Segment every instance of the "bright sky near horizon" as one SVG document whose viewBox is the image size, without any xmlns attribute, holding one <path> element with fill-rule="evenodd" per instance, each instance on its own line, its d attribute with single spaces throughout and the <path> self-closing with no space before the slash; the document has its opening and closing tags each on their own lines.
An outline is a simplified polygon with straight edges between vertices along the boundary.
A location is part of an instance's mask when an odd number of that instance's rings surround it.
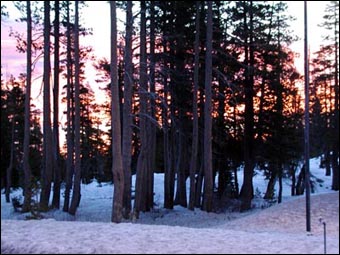
<svg viewBox="0 0 340 255">
<path fill-rule="evenodd" d="M 110 17 L 110 12 L 108 3 L 103 1 L 87 1 L 88 7 L 82 11 L 81 18 L 84 26 L 93 28 L 93 36 L 89 36 L 82 42 L 94 46 L 95 55 L 99 57 L 108 57 L 110 49 L 110 29 L 109 25 Z M 1 20 L 1 61 L 3 69 L 10 69 L 4 71 L 4 74 L 13 73 L 15 76 L 21 72 L 25 72 L 25 59 L 24 54 L 21 54 L 15 51 L 15 40 L 8 36 L 10 28 L 11 27 L 19 31 L 25 31 L 26 27 L 25 24 L 14 23 L 13 20 L 18 16 L 18 12 L 13 6 L 12 2 L 4 2 L 1 4 L 5 4 L 10 15 L 10 19 Z M 327 33 L 317 25 L 323 22 L 324 9 L 329 1 L 308 1 L 308 28 L 310 51 L 312 52 L 316 51 L 322 42 L 322 36 Z M 304 1 L 288 1 L 288 12 L 297 19 L 291 23 L 291 28 L 295 34 L 299 36 L 300 40 L 292 45 L 292 49 L 299 53 L 303 53 L 303 41 L 304 29 L 303 25 L 304 15 Z M 119 10 L 118 15 L 121 25 L 125 18 L 125 13 Z M 303 71 L 303 68 L 299 67 L 299 70 Z"/>
</svg>

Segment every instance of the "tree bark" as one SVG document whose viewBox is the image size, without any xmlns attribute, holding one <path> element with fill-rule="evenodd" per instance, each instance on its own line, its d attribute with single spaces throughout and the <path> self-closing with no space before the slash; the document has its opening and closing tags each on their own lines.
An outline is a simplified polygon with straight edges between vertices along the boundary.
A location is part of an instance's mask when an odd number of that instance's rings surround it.
<svg viewBox="0 0 340 255">
<path fill-rule="evenodd" d="M 166 64 L 165 71 L 166 74 L 164 84 L 164 95 L 166 111 L 166 115 L 165 119 L 166 123 L 165 127 L 166 133 L 166 146 L 167 152 L 165 156 L 167 157 L 167 167 L 165 170 L 165 181 L 164 179 L 165 190 L 164 207 L 168 209 L 173 209 L 174 203 L 175 177 L 175 154 L 174 150 L 175 132 L 175 122 L 173 118 L 174 114 L 174 103 L 173 92 L 174 76 L 172 70 L 174 70 L 174 62 L 173 58 L 168 58 L 167 56 L 175 56 L 174 43 L 172 39 L 167 40 L 168 35 L 170 37 L 171 32 L 167 31 L 169 33 L 164 39 L 163 43 L 165 59 Z M 174 26 L 175 12 L 174 10 L 175 2 L 169 2 L 172 8 L 169 14 L 169 21 L 166 27 L 173 29 Z"/>
<path fill-rule="evenodd" d="M 278 175 L 279 183 L 278 199 L 278 203 L 281 203 L 282 202 L 283 182 L 282 184 L 283 179 L 282 181 L 283 177 L 282 174 L 283 170 L 281 165 L 278 165 L 279 177 Z"/>
<path fill-rule="evenodd" d="M 274 190 L 278 175 L 276 167 L 273 163 L 269 163 L 269 167 L 270 175 L 269 182 L 268 182 L 266 191 L 264 197 L 264 199 L 273 199 L 274 197 Z"/>
<path fill-rule="evenodd" d="M 27 73 L 26 84 L 25 105 L 25 109 L 24 132 L 23 157 L 23 164 L 25 179 L 24 184 L 25 182 L 24 195 L 24 201 L 22 209 L 23 212 L 28 212 L 31 208 L 31 202 L 32 190 L 31 183 L 31 171 L 29 163 L 29 159 L 30 131 L 30 108 L 31 86 L 31 80 L 32 72 L 31 68 L 32 64 L 32 51 L 31 47 L 32 43 L 32 27 L 31 8 L 30 1 L 26 1 L 27 5 Z"/>
<path fill-rule="evenodd" d="M 148 199 L 147 188 L 149 184 L 147 179 L 148 171 L 148 166 L 147 162 L 148 158 L 148 150 L 147 145 L 148 141 L 147 132 L 147 122 L 146 118 L 147 112 L 147 94 L 148 88 L 147 79 L 148 81 L 147 72 L 146 43 L 146 4 L 143 0 L 141 3 L 141 20 L 140 43 L 140 84 L 139 88 L 140 104 L 140 112 L 139 116 L 140 122 L 140 130 L 141 148 L 140 153 L 138 158 L 136 178 L 136 194 L 134 210 L 137 219 L 140 211 L 144 212 L 148 210 L 147 199 Z"/>
<path fill-rule="evenodd" d="M 296 179 L 296 167 L 294 163 L 293 162 L 290 166 L 290 174 L 292 177 L 291 193 L 291 196 L 295 196 Z"/>
<path fill-rule="evenodd" d="M 202 204 L 202 189 L 204 174 L 204 166 L 203 162 L 201 162 L 199 172 L 196 181 L 196 192 L 195 203 L 195 207 L 200 208 Z"/>
<path fill-rule="evenodd" d="M 177 143 L 177 152 L 176 171 L 175 171 L 177 175 L 177 187 L 176 192 L 175 205 L 180 205 L 183 207 L 187 207 L 186 190 L 186 181 L 185 170 L 183 160 L 185 152 L 184 144 L 183 140 L 183 136 L 182 132 L 178 132 L 176 135 L 177 140 L 176 145 Z M 183 130 L 183 126 L 180 122 L 178 126 L 180 130 Z M 183 113 L 179 115 L 183 116 Z M 180 119 L 182 118 L 181 116 Z"/>
<path fill-rule="evenodd" d="M 330 152 L 327 148 L 324 154 L 324 163 L 326 170 L 326 171 L 325 175 L 327 176 L 331 176 L 331 172 L 330 159 Z"/>
<path fill-rule="evenodd" d="M 54 49 L 54 75 L 53 104 L 53 157 L 54 155 L 53 162 L 54 173 L 53 180 L 53 194 L 52 207 L 59 209 L 60 205 L 60 184 L 61 180 L 60 157 L 59 132 L 59 1 L 55 1 L 55 17 L 54 32 L 55 36 Z"/>
<path fill-rule="evenodd" d="M 117 62 L 117 36 L 116 5 L 116 1 L 110 1 L 111 25 L 111 67 L 110 65 L 111 73 L 111 113 L 112 119 L 111 123 L 112 131 L 112 168 L 114 187 L 114 196 L 112 210 L 112 214 L 111 221 L 117 223 L 121 222 L 123 215 L 123 205 L 124 183 L 124 178 L 123 165 L 121 143 L 121 130 L 120 115 L 119 94 L 118 75 Z"/>
<path fill-rule="evenodd" d="M 43 105 L 43 144 L 44 148 L 43 153 L 43 165 L 41 177 L 42 179 L 42 188 L 40 200 L 40 209 L 44 211 L 48 210 L 49 201 L 51 189 L 52 174 L 53 170 L 52 159 L 52 136 L 51 123 L 50 88 L 50 25 L 50 3 L 46 1 L 44 4 L 44 76 L 43 78 L 44 82 Z"/>
<path fill-rule="evenodd" d="M 68 0 L 67 5 L 67 33 L 66 31 L 67 37 L 67 138 L 66 136 L 67 142 L 67 149 L 66 172 L 66 180 L 65 195 L 64 202 L 63 211 L 68 212 L 69 208 L 70 197 L 70 193 L 72 186 L 72 180 L 74 169 L 73 155 L 74 151 L 73 119 L 72 114 L 73 105 L 72 100 L 72 82 L 73 84 L 72 77 L 72 71 L 71 48 L 71 36 L 70 13 L 70 3 Z"/>
<path fill-rule="evenodd" d="M 164 94 L 162 111 L 163 129 L 163 145 L 164 151 L 163 155 L 164 161 L 164 208 L 169 209 L 173 209 L 173 198 L 171 190 L 172 190 L 170 181 L 171 177 L 171 167 L 169 141 L 169 134 L 168 111 L 168 96 L 169 94 L 168 77 L 166 68 L 163 68 L 163 72 L 164 78 L 163 82 L 164 90 L 163 88 Z M 165 55 L 167 52 L 167 42 L 163 40 L 163 51 Z"/>
<path fill-rule="evenodd" d="M 147 129 L 148 142 L 149 146 L 148 155 L 148 174 L 147 201 L 147 207 L 152 209 L 154 202 L 153 196 L 154 190 L 154 173 L 156 166 L 155 159 L 156 161 L 156 126 L 153 121 L 156 121 L 156 104 L 155 97 L 156 93 L 155 84 L 155 2 L 151 0 L 150 5 L 150 65 L 149 69 L 150 71 L 149 75 L 150 87 L 150 113 L 149 111 L 150 118 L 148 118 Z"/>
<path fill-rule="evenodd" d="M 197 170 L 197 166 L 198 144 L 198 97 L 199 79 L 199 59 L 200 51 L 199 47 L 200 33 L 200 2 L 196 0 L 196 13 L 195 22 L 196 27 L 195 42 L 194 49 L 195 53 L 194 62 L 194 78 L 193 101 L 193 131 L 192 146 L 192 150 L 190 164 L 190 187 L 189 204 L 188 208 L 194 211 L 196 191 L 195 193 L 196 186 L 195 183 L 196 178 L 195 177 Z"/>
<path fill-rule="evenodd" d="M 247 31 L 247 13 L 246 2 L 244 2 L 244 23 L 246 34 L 249 32 L 249 45 L 246 41 L 245 46 L 245 65 L 247 66 L 245 70 L 245 78 L 246 76 L 245 85 L 245 119 L 244 142 L 244 159 L 245 163 L 244 170 L 244 176 L 243 183 L 240 194 L 241 202 L 241 211 L 247 210 L 251 208 L 251 201 L 253 197 L 253 186 L 252 182 L 254 165 L 253 160 L 253 150 L 254 128 L 254 117 L 253 94 L 254 79 L 253 74 L 254 63 L 253 40 L 253 21 L 252 2 L 250 1 L 249 11 L 250 17 L 250 31 Z"/>
<path fill-rule="evenodd" d="M 340 158 L 335 155 L 339 153 L 335 150 L 333 152 L 334 155 L 332 155 L 332 175 L 332 190 L 338 191 L 339 189 L 339 163 L 338 158 Z M 336 148 L 336 144 L 334 147 Z"/>
<path fill-rule="evenodd" d="M 80 152 L 81 154 L 80 147 L 80 88 L 79 77 L 80 73 L 79 52 L 79 3 L 77 0 L 75 3 L 75 29 L 74 33 L 75 39 L 75 83 L 74 87 L 75 91 L 74 92 L 75 112 L 74 133 L 74 153 L 75 151 L 74 160 L 74 178 L 72 198 L 70 207 L 68 212 L 72 215 L 75 215 L 78 206 L 80 202 L 81 190 L 80 184 L 81 180 L 81 157 Z"/>
<path fill-rule="evenodd" d="M 131 177 L 131 166 L 132 144 L 132 99 L 133 77 L 132 50 L 132 36 L 133 28 L 132 5 L 133 5 L 132 1 L 127 1 L 126 18 L 125 54 L 124 57 L 125 64 L 124 83 L 124 94 L 123 117 L 123 140 L 122 144 L 123 156 L 124 182 L 123 209 L 123 215 L 125 219 L 129 218 L 131 211 L 131 186 L 132 182 Z"/>
<path fill-rule="evenodd" d="M 6 170 L 6 188 L 5 192 L 6 202 L 9 203 L 10 201 L 10 190 L 12 182 L 12 175 L 14 156 L 14 144 L 15 120 L 15 116 L 14 114 L 12 118 L 11 133 L 11 139 L 10 160 L 9 165 L 7 169 Z"/>
<path fill-rule="evenodd" d="M 207 28 L 206 55 L 205 78 L 205 97 L 204 120 L 204 192 L 203 207 L 202 209 L 208 212 L 212 212 L 213 200 L 213 181 L 212 158 L 212 90 L 211 84 L 212 82 L 212 50 L 213 20 L 212 5 L 212 1 L 208 1 Z"/>
<path fill-rule="evenodd" d="M 305 185 L 305 166 L 303 165 L 298 176 L 298 178 L 296 186 L 296 190 L 295 194 L 298 195 L 302 195 L 304 193 Z"/>
<path fill-rule="evenodd" d="M 333 151 L 331 156 L 332 172 L 333 173 L 332 180 L 332 190 L 339 191 L 339 73 L 338 52 L 339 46 L 338 48 L 339 32 L 338 28 L 339 26 L 339 3 L 334 0 L 334 15 L 335 19 L 334 26 L 334 33 L 335 63 L 335 70 L 334 82 L 335 80 L 334 89 L 334 101 L 335 99 L 334 108 L 335 108 L 334 113 L 334 123 L 333 136 L 334 138 L 332 146 Z"/>
</svg>

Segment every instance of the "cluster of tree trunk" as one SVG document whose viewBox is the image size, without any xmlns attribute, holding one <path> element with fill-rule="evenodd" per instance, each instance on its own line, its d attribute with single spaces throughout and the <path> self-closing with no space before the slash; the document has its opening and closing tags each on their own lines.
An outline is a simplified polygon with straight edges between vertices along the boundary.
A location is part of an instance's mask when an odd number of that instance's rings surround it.
<svg viewBox="0 0 340 255">
<path fill-rule="evenodd" d="M 280 185 L 278 201 L 281 201 L 283 176 L 292 177 L 292 195 L 301 194 L 304 180 L 296 175 L 303 156 L 303 129 L 301 99 L 296 84 L 303 79 L 294 66 L 294 53 L 288 48 L 295 38 L 289 33 L 287 7 L 283 2 L 247 1 L 223 2 L 215 1 L 143 1 L 139 3 L 139 15 L 133 15 L 133 1 L 118 3 L 126 13 L 124 38 L 118 38 L 116 2 L 110 1 L 111 51 L 110 60 L 99 60 L 97 64 L 98 73 L 103 74 L 102 80 L 108 83 L 109 102 L 101 107 L 93 103 L 94 93 L 85 81 L 84 63 L 91 58 L 91 49 L 79 46 L 79 37 L 89 33 L 78 24 L 82 2 L 53 1 L 54 21 L 51 27 L 51 3 L 44 2 L 43 41 L 32 41 L 32 24 L 37 24 L 37 3 L 32 16 L 32 3 L 26 0 L 26 5 L 18 5 L 24 11 L 27 24 L 27 39 L 18 37 L 18 48 L 27 53 L 27 73 L 24 81 L 25 89 L 24 100 L 15 99 L 14 88 L 1 94 L 6 117 L 0 124 L 4 133 L 1 138 L 7 149 L 1 148 L 1 157 L 6 156 L 10 159 L 2 179 L 6 176 L 6 200 L 9 201 L 13 172 L 22 160 L 24 195 L 23 211 L 31 210 L 34 178 L 40 177 L 41 190 L 39 205 L 41 210 L 48 210 L 53 183 L 52 207 L 59 208 L 61 183 L 65 181 L 64 211 L 75 214 L 81 198 L 81 182 L 88 183 L 95 177 L 98 181 L 112 180 L 114 184 L 114 196 L 112 208 L 112 221 L 117 222 L 134 217 L 153 208 L 154 204 L 153 177 L 155 172 L 164 172 L 164 207 L 171 209 L 177 204 L 193 210 L 196 206 L 208 212 L 214 211 L 215 200 L 225 196 L 241 199 L 241 211 L 250 209 L 254 192 L 252 182 L 254 167 L 261 167 L 269 181 L 265 198 L 273 199 L 276 180 Z M 312 61 L 311 104 L 311 156 L 322 156 L 328 175 L 332 170 L 334 191 L 339 189 L 339 97 L 338 70 L 338 2 L 332 1 L 328 7 L 324 27 L 335 33 L 328 38 L 331 44 L 321 47 Z M 32 49 L 42 52 L 44 60 L 43 87 L 43 136 L 40 143 L 31 141 L 42 132 L 32 132 L 32 126 L 37 125 L 31 106 Z M 59 142 L 60 94 L 63 90 L 62 101 L 66 106 L 66 141 L 62 155 Z M 109 132 L 101 130 L 99 114 L 106 111 L 110 117 Z M 50 55 L 54 53 L 53 92 L 53 127 L 51 117 L 51 66 Z M 237 170 L 244 165 L 243 184 L 239 192 Z M 35 151 L 41 159 L 41 169 L 29 158 Z M 190 191 L 187 199 L 186 179 L 190 177 Z M 66 84 L 60 88 L 60 75 L 65 78 Z M 136 174 L 135 190 L 133 190 L 132 174 Z M 24 119 L 20 120 L 19 108 L 24 112 Z M 139 17 L 139 28 L 136 27 L 135 17 Z M 19 132 L 19 123 L 23 123 L 23 130 Z M 54 38 L 54 45 L 50 40 L 52 34 Z M 105 135 L 111 140 L 105 143 Z"/>
</svg>

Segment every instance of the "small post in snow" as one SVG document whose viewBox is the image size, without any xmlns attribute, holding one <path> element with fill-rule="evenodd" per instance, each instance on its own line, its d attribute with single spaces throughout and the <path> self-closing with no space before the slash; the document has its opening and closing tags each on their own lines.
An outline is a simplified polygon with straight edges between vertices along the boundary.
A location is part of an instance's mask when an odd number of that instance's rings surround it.
<svg viewBox="0 0 340 255">
<path fill-rule="evenodd" d="M 324 254 L 326 254 L 326 222 L 321 218 L 320 217 L 319 221 L 322 225 L 323 223 L 324 233 Z"/>
</svg>

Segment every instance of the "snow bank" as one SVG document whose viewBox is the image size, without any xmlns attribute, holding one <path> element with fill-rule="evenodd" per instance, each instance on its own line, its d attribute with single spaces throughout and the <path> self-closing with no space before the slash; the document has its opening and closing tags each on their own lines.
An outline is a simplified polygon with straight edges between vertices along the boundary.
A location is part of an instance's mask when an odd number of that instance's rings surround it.
<svg viewBox="0 0 340 255">
<path fill-rule="evenodd" d="M 131 223 L 116 224 L 112 223 L 74 222 L 56 221 L 52 219 L 24 221 L 12 220 L 2 220 L 1 229 L 1 253 L 91 253 L 95 254 L 134 253 L 163 253 L 176 254 L 180 253 L 231 254 L 247 253 L 258 254 L 318 254 L 323 253 L 323 237 L 321 224 L 313 223 L 311 234 L 303 231 L 305 219 L 303 207 L 303 199 L 296 199 L 285 204 L 277 205 L 234 221 L 226 222 L 220 221 L 220 225 L 208 228 L 194 228 L 164 225 L 146 225 Z M 339 193 L 312 196 L 312 201 L 315 205 L 318 201 L 323 201 L 325 206 L 323 215 L 330 228 L 328 233 L 327 246 L 328 253 L 339 253 L 339 220 L 334 218 L 338 215 Z M 314 215 L 315 211 L 312 212 L 313 222 L 318 215 Z M 287 214 L 292 209 L 292 215 Z"/>
<path fill-rule="evenodd" d="M 54 253 L 81 254 L 86 253 L 103 254 L 126 253 L 168 253 L 172 254 L 185 253 L 203 253 L 210 254 L 214 253 L 235 254 L 243 253 L 262 254 L 319 254 L 324 252 L 323 233 L 323 226 L 319 221 L 320 217 L 326 222 L 327 232 L 327 253 L 339 254 L 339 193 L 330 191 L 331 177 L 324 176 L 324 169 L 319 169 L 318 160 L 313 159 L 310 168 L 313 175 L 320 180 L 315 194 L 311 195 L 311 233 L 305 232 L 306 226 L 305 197 L 290 197 L 290 180 L 284 180 L 283 203 L 274 205 L 266 209 L 259 208 L 243 213 L 232 212 L 218 213 L 207 213 L 197 209 L 193 211 L 177 206 L 172 210 L 163 209 L 163 183 L 164 175 L 155 173 L 155 209 L 148 213 L 141 213 L 138 221 L 115 224 L 110 222 L 113 193 L 113 186 L 107 182 L 100 185 L 95 181 L 88 185 L 82 185 L 82 196 L 80 205 L 75 216 L 70 215 L 59 210 L 53 210 L 45 214 L 46 219 L 40 220 L 24 220 L 26 215 L 14 212 L 11 204 L 6 203 L 4 194 L 1 195 L 1 254 L 18 253 Z M 267 185 L 263 175 L 259 172 L 254 178 L 254 187 L 263 194 Z M 21 194 L 22 190 L 12 191 L 11 197 Z M 239 180 L 242 181 L 242 171 L 239 171 Z"/>
</svg>

